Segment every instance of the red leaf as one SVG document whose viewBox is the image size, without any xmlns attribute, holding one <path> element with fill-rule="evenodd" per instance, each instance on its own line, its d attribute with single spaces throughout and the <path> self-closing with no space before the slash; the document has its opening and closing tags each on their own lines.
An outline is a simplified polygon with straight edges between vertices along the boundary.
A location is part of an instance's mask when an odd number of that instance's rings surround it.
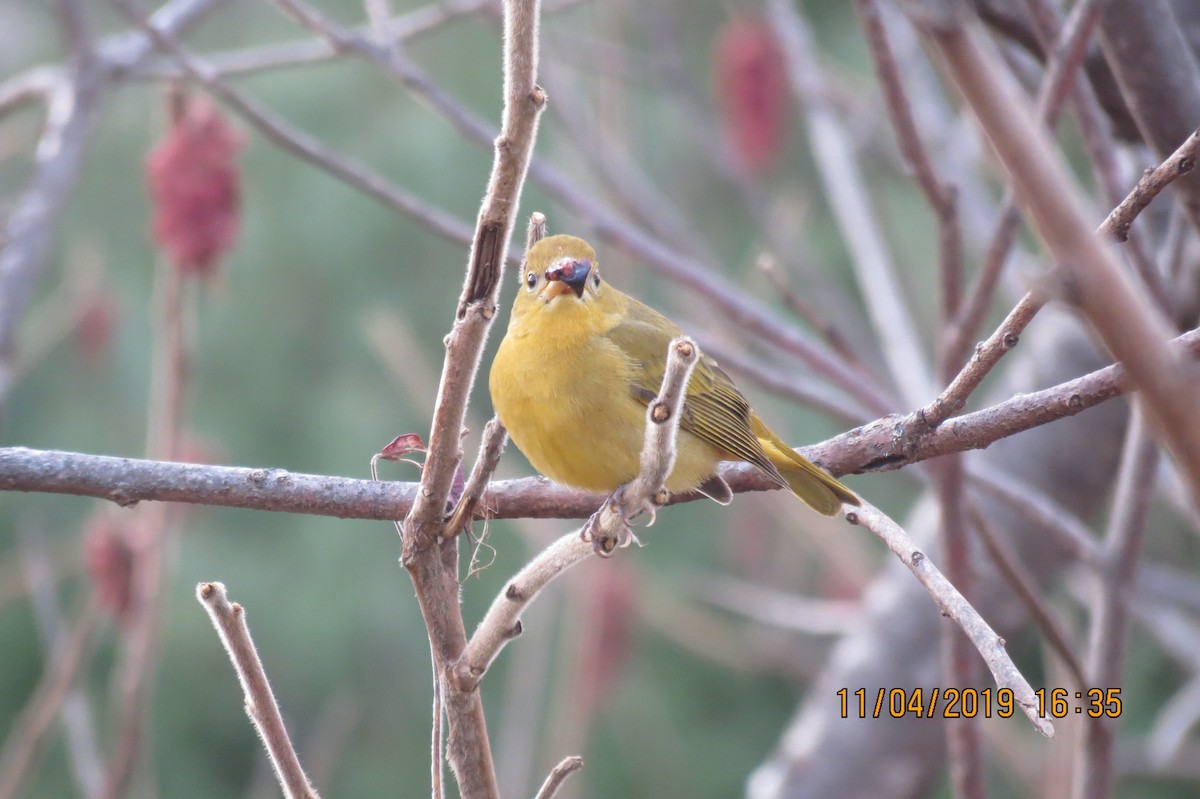
<svg viewBox="0 0 1200 799">
<path fill-rule="evenodd" d="M 413 433 L 399 435 L 381 450 L 378 457 L 383 459 L 396 461 L 413 452 L 426 452 L 427 448 L 419 436 Z"/>
</svg>

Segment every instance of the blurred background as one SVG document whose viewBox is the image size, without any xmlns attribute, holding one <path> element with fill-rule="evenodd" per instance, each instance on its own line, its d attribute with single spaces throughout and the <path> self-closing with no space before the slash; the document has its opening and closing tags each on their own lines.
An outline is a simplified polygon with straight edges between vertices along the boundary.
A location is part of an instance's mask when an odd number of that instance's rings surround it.
<svg viewBox="0 0 1200 799">
<path fill-rule="evenodd" d="M 684 258 L 711 267 L 748 297 L 817 338 L 823 318 L 862 368 L 896 398 L 838 219 L 832 213 L 772 25 L 756 3 L 545 1 L 540 82 L 551 98 L 534 152 L 570 196 L 531 179 L 522 196 L 514 253 L 530 211 L 545 212 L 550 230 L 591 237 L 609 281 L 669 314 L 717 354 L 770 425 L 795 444 L 815 442 L 873 417 L 860 404 L 654 269 L 585 210 L 589 202 Z M 823 518 L 777 492 L 739 496 L 728 509 L 702 502 L 666 509 L 639 548 L 584 563 L 553 585 L 525 616 L 525 634 L 501 656 L 481 688 L 505 796 L 530 796 L 560 758 L 578 752 L 588 763 L 560 795 L 725 797 L 746 792 L 749 774 L 788 747 L 780 739 L 811 690 L 833 701 L 829 656 L 839 641 L 876 623 L 889 556 L 864 530 Z M 216 103 L 237 145 L 231 179 L 240 186 L 235 238 L 202 272 L 181 279 L 191 363 L 180 459 L 367 478 L 370 456 L 402 432 L 427 436 L 442 357 L 468 249 L 291 155 Z M 419 795 L 428 790 L 431 684 L 428 642 L 391 524 L 227 509 L 182 507 L 171 510 L 141 745 L 127 796 L 276 796 L 270 769 L 244 713 L 238 683 L 194 592 L 198 581 L 220 580 L 243 606 L 292 734 L 319 789 L 328 796 Z M 178 265 L 153 234 L 146 161 L 171 127 L 170 58 L 152 55 L 105 88 L 75 187 L 53 232 L 46 267 L 21 324 L 0 424 L 3 445 L 145 457 L 156 334 L 155 290 Z M 128 565 L 123 541 L 148 508 L 121 509 L 78 497 L 0 493 L 0 736 L 8 736 L 46 673 L 52 642 L 72 628 L 93 595 L 101 598 L 71 702 L 74 733 L 52 726 L 16 794 L 25 798 L 86 795 L 79 759 L 92 747 L 105 759 L 115 744 L 127 628 L 119 596 Z M 371 62 L 285 48 L 320 41 L 267 2 L 226 2 L 181 39 L 240 91 L 291 125 L 467 225 L 473 224 L 493 158 L 420 97 Z M 820 98 L 858 162 L 920 342 L 933 354 L 938 315 L 935 223 L 901 161 L 851 4 L 799 3 L 821 65 Z M 498 124 L 501 86 L 498 6 L 494 2 L 390 0 L 400 52 L 468 113 Z M 1194 796 L 1197 773 L 1187 762 L 1188 724 L 1156 762 L 1144 746 L 1167 702 L 1192 678 L 1195 656 L 1171 655 L 1151 628 L 1135 627 L 1128 655 L 1118 766 L 1122 796 Z M 930 150 L 959 183 L 968 273 L 981 261 L 1004 190 L 971 122 L 946 90 L 902 16 L 888 16 Z M 1069 772 L 1072 718 L 1055 741 L 1042 741 L 1022 717 L 982 719 L 992 796 L 1050 795 Z M 568 520 L 480 523 L 461 597 L 469 629 L 530 554 L 573 527 Z M 60 7 L 19 0 L 0 5 L 0 82 L 65 59 Z M 34 102 L 0 116 L 0 220 L 12 213 L 38 168 L 33 158 L 45 111 Z M 1036 687 L 1070 684 L 1017 601 L 1001 589 L 997 611 L 1015 657 Z M 1197 540 L 1184 511 L 1164 500 L 1152 516 L 1146 556 L 1176 566 L 1193 597 Z M 1086 571 L 1061 556 L 1043 583 L 1046 601 L 1082 648 L 1086 630 Z M 926 484 L 909 470 L 849 478 L 848 485 L 902 520 Z M 1043 265 L 1024 234 L 980 336 L 985 336 Z M 131 25 L 107 3 L 83 3 L 94 40 L 114 43 Z M 1103 530 L 1115 457 L 1077 507 Z M 921 766 L 908 795 L 947 795 L 948 779 L 937 754 Z M 482 377 L 475 388 L 464 450 L 472 457 L 491 406 Z M 918 587 L 903 607 L 935 627 L 911 645 L 936 650 L 937 611 Z M 324 0 L 315 6 L 340 26 L 368 23 L 358 0 Z M 1038 318 L 1028 338 L 1070 336 L 1081 350 L 1078 322 Z M 1093 181 L 1072 120 L 1060 137 L 1085 185 Z M 1002 40 L 1015 71 L 1036 84 L 1039 59 Z M 515 283 L 508 272 L 484 368 L 502 334 Z M 1158 158 L 1136 145 L 1124 145 L 1126 176 Z M 1199 640 L 1193 609 L 1181 598 L 1173 606 L 1189 641 Z M 509 446 L 499 476 L 532 474 L 518 450 Z M 905 732 L 942 748 L 940 723 L 926 720 Z M 808 405 L 778 390 L 789 380 L 824 399 Z M 414 466 L 383 463 L 384 479 L 416 480 Z M 1081 356 L 1057 380 L 1093 368 Z"/>
</svg>

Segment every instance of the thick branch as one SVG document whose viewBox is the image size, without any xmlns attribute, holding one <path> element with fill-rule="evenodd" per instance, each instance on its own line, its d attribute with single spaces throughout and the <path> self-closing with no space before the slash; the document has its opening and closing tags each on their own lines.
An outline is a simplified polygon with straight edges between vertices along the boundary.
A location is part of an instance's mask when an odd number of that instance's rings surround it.
<svg viewBox="0 0 1200 799">
<path fill-rule="evenodd" d="M 56 493 L 101 498 L 126 506 L 142 501 L 164 501 L 386 521 L 402 518 L 411 507 L 418 485 L 289 472 L 284 470 L 162 462 L 17 447 L 0 449 L 0 490 Z M 1017 433 L 1073 415 L 1130 391 L 1133 385 L 1123 365 L 1111 365 L 1044 390 L 1020 394 L 995 406 L 951 419 L 929 434 L 913 435 L 911 425 L 922 425 L 916 415 L 885 417 L 798 451 L 819 463 L 835 475 L 894 470 L 938 456 L 985 447 Z M 490 485 L 487 518 L 582 518 L 592 513 L 602 496 L 561 486 L 538 477 L 497 481 Z M 748 464 L 726 464 L 719 471 L 735 493 L 779 488 Z M 1193 356 L 1200 355 L 1200 329 L 1176 338 L 1175 345 Z M 698 494 L 671 495 L 670 504 L 702 499 Z"/>
</svg>

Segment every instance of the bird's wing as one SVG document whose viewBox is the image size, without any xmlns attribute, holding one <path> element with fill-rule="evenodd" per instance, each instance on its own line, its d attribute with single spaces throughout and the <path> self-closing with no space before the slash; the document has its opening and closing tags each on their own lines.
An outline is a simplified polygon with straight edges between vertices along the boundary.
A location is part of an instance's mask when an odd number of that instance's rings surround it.
<svg viewBox="0 0 1200 799">
<path fill-rule="evenodd" d="M 752 409 L 730 378 L 713 359 L 702 353 L 688 385 L 680 421 L 680 427 L 727 454 L 729 458 L 752 463 L 785 488 L 787 483 L 768 457 L 751 427 Z M 683 334 L 678 327 L 654 310 L 630 298 L 627 311 L 606 335 L 631 361 L 634 367 L 630 394 L 643 405 L 649 405 L 657 396 L 665 370 L 668 346 L 672 339 Z"/>
</svg>

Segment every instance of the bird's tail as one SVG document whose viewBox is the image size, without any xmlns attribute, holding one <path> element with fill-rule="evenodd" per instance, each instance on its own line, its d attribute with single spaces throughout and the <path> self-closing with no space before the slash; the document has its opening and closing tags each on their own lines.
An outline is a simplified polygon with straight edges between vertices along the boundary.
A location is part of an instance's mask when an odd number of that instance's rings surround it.
<svg viewBox="0 0 1200 799">
<path fill-rule="evenodd" d="M 783 477 L 794 494 L 819 513 L 829 516 L 837 515 L 843 503 L 858 506 L 862 503 L 857 495 L 833 477 L 797 453 L 773 435 L 759 439 L 769 459 Z"/>
</svg>

